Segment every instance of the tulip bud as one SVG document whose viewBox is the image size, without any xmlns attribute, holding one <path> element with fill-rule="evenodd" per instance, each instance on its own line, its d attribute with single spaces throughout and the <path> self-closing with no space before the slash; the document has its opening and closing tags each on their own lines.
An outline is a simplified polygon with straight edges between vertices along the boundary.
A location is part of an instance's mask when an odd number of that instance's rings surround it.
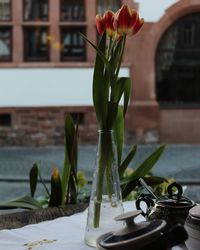
<svg viewBox="0 0 200 250">
<path fill-rule="evenodd" d="M 115 35 L 116 31 L 114 27 L 114 16 L 115 14 L 111 11 L 109 10 L 105 12 L 103 18 L 106 30 L 106 32 L 109 37 L 113 37 Z"/>
<path fill-rule="evenodd" d="M 56 166 L 53 170 L 53 173 L 51 177 L 51 192 L 49 204 L 50 207 L 54 206 L 58 206 L 61 205 L 62 201 L 62 185 L 58 169 Z"/>
<path fill-rule="evenodd" d="M 105 25 L 104 20 L 102 16 L 98 14 L 97 16 L 96 14 L 96 25 L 98 33 L 101 35 L 104 33 L 105 29 Z"/>
</svg>

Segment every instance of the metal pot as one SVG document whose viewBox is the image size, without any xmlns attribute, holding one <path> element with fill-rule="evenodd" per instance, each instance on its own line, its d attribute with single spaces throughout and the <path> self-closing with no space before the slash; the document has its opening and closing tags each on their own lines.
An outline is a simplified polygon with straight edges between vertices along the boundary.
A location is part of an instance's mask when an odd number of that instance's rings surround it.
<svg viewBox="0 0 200 250">
<path fill-rule="evenodd" d="M 156 199 L 152 199 L 148 196 L 142 194 L 136 201 L 136 208 L 141 211 L 141 204 L 142 202 L 146 203 L 147 207 L 146 211 L 143 211 L 142 214 L 145 218 L 150 219 L 162 219 L 166 220 L 169 228 L 174 225 L 179 224 L 185 225 L 184 224 L 186 219 L 188 215 L 189 210 L 196 205 L 195 202 L 183 196 L 182 195 L 183 191 L 181 185 L 175 182 L 171 184 L 170 184 L 167 189 L 168 193 L 168 196 L 162 196 Z"/>
<path fill-rule="evenodd" d="M 189 237 L 187 241 L 186 242 L 186 246 L 191 250 L 199 250 L 200 248 L 200 205 L 198 205 L 190 209 L 190 210 L 187 218 L 185 224 L 185 228 L 187 232 Z"/>
<path fill-rule="evenodd" d="M 147 250 L 151 249 L 158 250 L 163 249 L 161 250 L 166 250 L 185 241 L 187 238 L 187 234 L 185 230 L 182 225 L 177 225 L 166 232 L 166 222 L 163 220 L 156 219 L 158 220 L 147 221 L 138 223 L 134 223 L 134 218 L 141 214 L 143 212 L 139 210 L 137 211 L 129 212 L 121 215 L 116 218 L 117 221 L 121 221 L 126 220 L 126 227 L 119 231 L 107 233 L 101 236 L 97 240 L 97 248 L 100 250 L 104 250 L 108 249 L 113 250 L 133 250 L 131 249 L 138 250 Z"/>
</svg>

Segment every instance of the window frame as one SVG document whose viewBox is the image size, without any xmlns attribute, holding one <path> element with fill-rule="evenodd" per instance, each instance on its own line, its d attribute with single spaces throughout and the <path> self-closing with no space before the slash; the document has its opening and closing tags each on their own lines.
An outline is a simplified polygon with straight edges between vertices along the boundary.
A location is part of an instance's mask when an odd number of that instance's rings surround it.
<svg viewBox="0 0 200 250">
<path fill-rule="evenodd" d="M 5 30 L 8 29 L 10 30 L 10 54 L 9 58 L 5 60 L 6 59 L 1 59 L 1 56 L 0 59 L 0 63 L 12 62 L 13 50 L 13 30 L 12 26 L 8 25 L 3 25 L 5 26 L 0 26 L 0 30 L 5 29 Z"/>
<path fill-rule="evenodd" d="M 12 9 L 13 3 L 12 5 L 12 0 L 8 0 L 11 2 L 9 2 L 10 8 L 10 18 L 8 19 L 1 19 L 1 16 L 0 19 L 0 23 L 5 22 L 11 22 L 12 20 L 12 16 L 13 12 L 12 14 Z"/>
<path fill-rule="evenodd" d="M 109 8 L 110 9 L 115 12 L 116 11 L 120 8 L 122 4 L 122 0 L 117 0 L 119 4 L 117 7 L 117 3 L 114 7 L 114 8 L 110 8 L 110 7 L 105 5 L 102 7 L 99 7 L 99 3 L 97 2 L 102 1 L 102 0 L 96 0 L 96 7 L 97 13 L 102 14 Z M 103 0 L 104 2 L 105 4 L 105 1 L 108 3 L 108 0 L 104 0 Z M 116 2 L 116 0 L 111 0 L 112 2 Z M 101 10 L 99 9 L 101 8 Z M 116 7 L 116 10 L 115 8 Z"/>
<path fill-rule="evenodd" d="M 70 19 L 66 19 L 62 18 L 62 1 L 64 0 L 59 0 L 59 18 L 60 22 L 85 22 L 86 20 L 86 5 L 85 0 L 80 0 L 80 2 L 83 2 L 83 19 L 72 19 L 74 18 Z"/>
<path fill-rule="evenodd" d="M 47 2 L 48 8 L 47 6 L 48 10 L 47 9 L 48 14 L 47 19 L 41 19 L 41 17 L 36 17 L 33 19 L 25 19 L 25 1 L 27 0 L 22 0 L 22 17 L 24 22 L 48 22 L 50 18 L 50 0 L 46 0 Z"/>
<path fill-rule="evenodd" d="M 63 62 L 85 62 L 87 57 L 86 47 L 86 43 L 83 39 L 84 42 L 83 49 L 84 54 L 83 57 L 81 57 L 77 58 L 72 56 L 66 57 L 62 51 L 61 49 L 60 57 L 60 61 Z M 82 34 L 86 34 L 86 27 L 84 26 L 61 26 L 60 29 L 60 43 L 63 44 L 63 49 L 64 51 L 63 36 L 63 31 L 66 30 L 72 30 L 72 31 L 76 30 L 78 33 L 78 31 L 84 33 Z M 72 45 L 71 47 L 73 47 Z"/>
<path fill-rule="evenodd" d="M 23 26 L 23 39 L 24 45 L 23 56 L 24 62 L 40 62 L 38 63 L 43 62 L 50 62 L 50 46 L 48 41 L 48 37 L 50 33 L 50 28 L 49 26 L 41 25 L 34 26 L 30 25 L 26 25 L 28 26 Z M 40 59 L 37 57 L 32 58 L 32 60 L 30 57 L 26 56 L 27 50 L 28 50 L 27 45 L 27 38 L 26 40 L 27 35 L 25 35 L 25 31 L 29 29 L 30 30 L 32 29 L 33 30 L 38 28 L 41 28 L 41 30 L 46 29 L 47 31 L 47 54 L 48 54 L 46 59 Z"/>
</svg>

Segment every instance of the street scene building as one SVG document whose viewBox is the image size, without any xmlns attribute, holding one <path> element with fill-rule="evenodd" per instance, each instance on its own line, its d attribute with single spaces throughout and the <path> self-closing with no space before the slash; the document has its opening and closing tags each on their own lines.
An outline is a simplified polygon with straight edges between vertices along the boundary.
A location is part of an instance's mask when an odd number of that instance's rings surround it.
<svg viewBox="0 0 200 250">
<path fill-rule="evenodd" d="M 96 137 L 96 132 L 98 128 L 92 104 L 92 78 L 95 56 L 95 52 L 91 46 L 85 42 L 80 33 L 84 34 L 87 38 L 95 43 L 98 43 L 98 36 L 95 26 L 95 19 L 96 13 L 102 13 L 109 8 L 115 11 L 124 3 L 138 10 L 140 14 L 145 20 L 145 24 L 138 34 L 127 39 L 127 46 L 123 60 L 123 66 L 120 75 L 130 75 L 133 81 L 132 96 L 126 119 L 126 134 L 127 142 L 152 143 L 200 143 L 200 137 L 199 129 L 200 123 L 200 1 L 194 0 L 154 0 L 152 5 L 146 0 L 117 0 L 0 0 L 0 141 L 0 145 L 16 145 L 37 146 L 62 144 L 64 135 L 64 117 L 70 113 L 76 120 L 79 116 L 79 133 L 80 141 L 84 143 L 91 143 Z"/>
</svg>

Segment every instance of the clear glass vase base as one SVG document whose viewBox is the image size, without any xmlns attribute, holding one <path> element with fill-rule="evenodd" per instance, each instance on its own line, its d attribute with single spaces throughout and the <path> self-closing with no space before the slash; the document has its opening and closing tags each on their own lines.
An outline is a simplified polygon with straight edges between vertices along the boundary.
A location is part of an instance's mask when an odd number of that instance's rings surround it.
<svg viewBox="0 0 200 250">
<path fill-rule="evenodd" d="M 95 170 L 93 176 L 93 181 L 91 189 L 90 201 L 89 205 L 87 223 L 85 235 L 85 241 L 88 245 L 96 247 L 96 239 L 103 234 L 113 231 L 118 230 L 123 224 L 114 220 L 115 217 L 123 213 L 123 208 L 119 177 L 117 161 L 117 152 L 113 132 L 112 130 L 100 130 L 99 133 L 98 145 L 96 157 L 95 162 Z"/>
<path fill-rule="evenodd" d="M 108 232 L 117 230 L 122 228 L 123 224 L 122 222 L 118 222 L 114 220 L 115 217 L 123 213 L 123 207 L 122 203 L 118 203 L 108 202 L 101 203 L 101 214 L 100 216 L 101 218 L 99 226 L 100 227 L 94 228 L 93 223 L 94 214 L 90 214 L 93 213 L 94 202 L 90 201 L 90 208 L 89 206 L 90 215 L 88 219 L 88 223 L 85 234 L 85 239 L 84 239 L 86 244 L 93 247 L 96 247 L 96 241 L 99 236 Z"/>
</svg>

